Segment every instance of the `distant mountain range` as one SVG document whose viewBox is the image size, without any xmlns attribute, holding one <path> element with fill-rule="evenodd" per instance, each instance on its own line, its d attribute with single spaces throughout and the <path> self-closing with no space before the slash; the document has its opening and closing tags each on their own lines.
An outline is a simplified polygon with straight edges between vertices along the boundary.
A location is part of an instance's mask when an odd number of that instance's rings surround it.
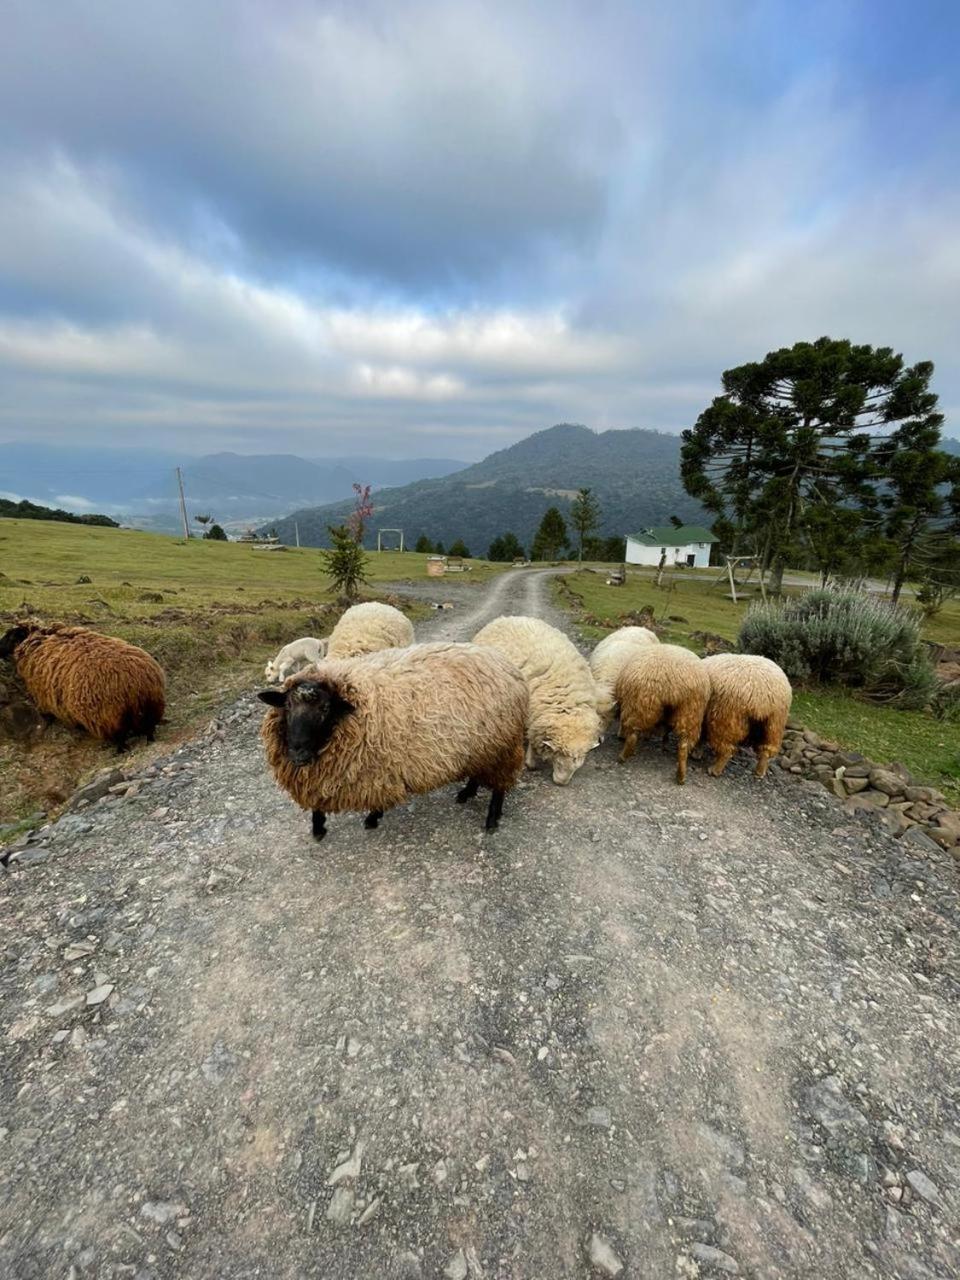
<svg viewBox="0 0 960 1280">
<path fill-rule="evenodd" d="M 388 460 L 358 456 L 326 459 L 308 459 L 294 455 L 242 455 L 226 452 L 191 458 L 155 450 L 68 447 L 16 443 L 0 445 L 0 497 L 50 504 L 80 513 L 98 509 L 137 526 L 176 530 L 180 522 L 174 467 L 181 465 L 189 515 L 212 513 L 222 525 L 255 524 L 281 516 L 298 506 L 331 502 L 349 496 L 353 482 L 398 486 L 428 476 L 442 476 L 462 468 L 462 461 L 442 458 Z"/>
<path fill-rule="evenodd" d="M 513 531 L 527 548 L 546 509 L 554 504 L 566 515 L 578 487 L 591 486 L 601 502 L 603 517 L 601 536 L 625 534 L 650 524 L 666 523 L 673 514 L 686 522 L 704 521 L 705 515 L 699 504 L 684 492 L 679 475 L 680 437 L 646 430 L 594 432 L 583 426 L 565 424 L 546 429 L 455 473 L 382 491 L 375 498 L 368 542 L 374 545 L 377 527 L 400 527 L 410 547 L 421 534 L 447 544 L 461 537 L 474 554 L 485 554 L 492 539 L 506 531 Z M 302 509 L 273 524 L 282 540 L 293 542 L 295 521 L 302 545 L 328 545 L 327 525 L 341 523 L 352 507 L 350 501 Z"/>
</svg>

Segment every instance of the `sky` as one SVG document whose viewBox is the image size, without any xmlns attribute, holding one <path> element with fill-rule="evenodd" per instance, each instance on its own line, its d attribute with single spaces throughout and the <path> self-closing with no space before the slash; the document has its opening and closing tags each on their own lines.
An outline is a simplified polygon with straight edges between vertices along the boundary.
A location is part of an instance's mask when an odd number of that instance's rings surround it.
<svg viewBox="0 0 960 1280">
<path fill-rule="evenodd" d="M 718 391 L 721 371 L 780 346 L 826 334 L 896 348 L 910 362 L 932 358 L 948 434 L 960 435 L 960 7 L 950 0 L 804 0 L 605 0 L 348 2 L 220 0 L 6 0 L 0 57 L 0 439 L 205 450 L 477 458 L 557 421 L 682 431 Z"/>
</svg>

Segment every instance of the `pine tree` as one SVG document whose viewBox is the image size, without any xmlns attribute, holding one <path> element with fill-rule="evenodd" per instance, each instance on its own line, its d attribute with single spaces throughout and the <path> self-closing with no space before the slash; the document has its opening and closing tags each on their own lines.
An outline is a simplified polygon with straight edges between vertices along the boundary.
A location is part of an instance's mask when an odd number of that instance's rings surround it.
<svg viewBox="0 0 960 1280">
<path fill-rule="evenodd" d="M 488 550 L 488 560 L 495 562 L 511 562 L 516 559 L 525 558 L 524 549 L 512 532 L 508 532 L 494 539 Z"/>
<path fill-rule="evenodd" d="M 429 538 L 425 535 L 421 534 L 417 540 L 414 548 L 415 552 L 423 554 L 431 554 L 434 550 L 433 544 Z"/>
<path fill-rule="evenodd" d="M 560 549 L 569 547 L 569 540 L 565 522 L 559 510 L 555 507 L 550 507 L 545 513 L 533 541 L 532 550 L 532 558 L 536 560 L 557 560 Z"/>
<path fill-rule="evenodd" d="M 582 563 L 585 539 L 592 531 L 599 526 L 601 517 L 601 510 L 599 502 L 592 492 L 590 488 L 581 488 L 571 505 L 570 512 L 570 522 L 578 536 L 578 560 Z"/>
<path fill-rule="evenodd" d="M 470 558 L 470 553 L 462 539 L 458 538 L 451 546 L 449 552 L 450 555 L 457 556 L 464 558 Z"/>
<path fill-rule="evenodd" d="M 355 538 L 354 530 L 346 526 L 327 526 L 333 547 L 321 551 L 327 575 L 337 593 L 350 599 L 354 599 L 361 584 L 366 581 L 366 566 L 367 558 L 362 546 Z"/>
</svg>

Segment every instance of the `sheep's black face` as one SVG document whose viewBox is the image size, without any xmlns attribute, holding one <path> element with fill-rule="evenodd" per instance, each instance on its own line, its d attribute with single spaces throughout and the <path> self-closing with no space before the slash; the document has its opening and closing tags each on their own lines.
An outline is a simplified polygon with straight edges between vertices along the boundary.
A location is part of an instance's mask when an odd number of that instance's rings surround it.
<svg viewBox="0 0 960 1280">
<path fill-rule="evenodd" d="M 23 626 L 18 626 L 10 629 L 0 638 L 0 658 L 6 658 L 11 656 L 16 648 L 30 633 L 30 628 Z"/>
<path fill-rule="evenodd" d="M 335 691 L 318 682 L 304 680 L 285 690 L 266 690 L 258 694 L 259 698 L 270 705 L 283 708 L 285 715 L 286 756 L 295 767 L 303 767 L 314 761 L 328 741 L 338 721 L 354 708 Z"/>
</svg>

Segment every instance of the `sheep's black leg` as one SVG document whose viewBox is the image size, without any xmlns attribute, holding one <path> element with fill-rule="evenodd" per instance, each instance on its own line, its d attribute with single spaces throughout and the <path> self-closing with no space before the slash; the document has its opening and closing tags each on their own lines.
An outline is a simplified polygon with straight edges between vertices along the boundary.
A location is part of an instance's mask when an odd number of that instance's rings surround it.
<svg viewBox="0 0 960 1280">
<path fill-rule="evenodd" d="M 127 732 L 123 731 L 115 736 L 112 741 L 118 755 L 124 753 L 127 747 Z"/>
<path fill-rule="evenodd" d="M 315 840 L 321 841 L 326 834 L 326 816 L 324 812 L 319 810 L 312 810 L 312 833 Z"/>
<path fill-rule="evenodd" d="M 145 737 L 148 743 L 153 743 L 156 739 L 155 727 L 151 726 L 146 731 Z"/>
<path fill-rule="evenodd" d="M 367 815 L 364 821 L 364 827 L 369 830 L 376 829 L 383 814 L 383 810 L 372 810 Z"/>
<path fill-rule="evenodd" d="M 502 813 L 505 795 L 504 790 L 494 790 L 492 793 L 486 817 L 485 828 L 488 830 L 493 830 L 497 828 Z"/>
<path fill-rule="evenodd" d="M 457 793 L 456 797 L 457 803 L 464 803 L 475 796 L 479 788 L 479 781 L 475 778 L 470 778 L 462 789 Z"/>
</svg>

